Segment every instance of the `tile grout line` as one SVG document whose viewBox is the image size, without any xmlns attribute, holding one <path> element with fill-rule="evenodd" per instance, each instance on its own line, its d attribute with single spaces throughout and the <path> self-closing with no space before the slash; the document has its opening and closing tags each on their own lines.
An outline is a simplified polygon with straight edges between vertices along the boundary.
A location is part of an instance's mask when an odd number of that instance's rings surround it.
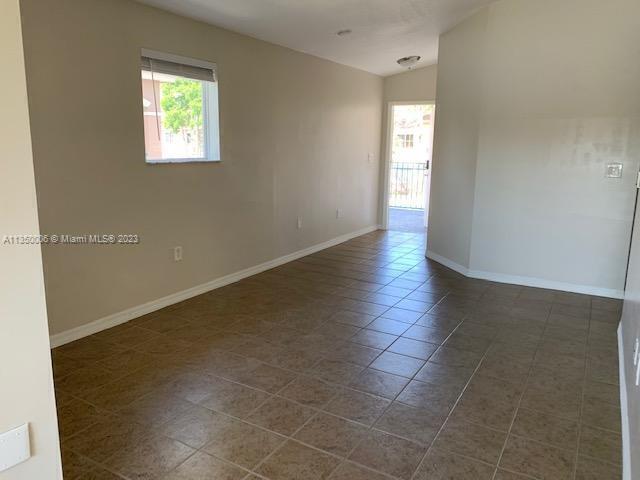
<svg viewBox="0 0 640 480">
<path fill-rule="evenodd" d="M 233 464 L 248 472 L 243 479 L 256 472 L 253 471 L 276 451 L 280 450 L 285 443 L 290 440 L 290 437 L 264 427 L 253 423 L 239 417 L 233 416 L 227 413 L 211 410 L 214 412 L 228 417 L 240 422 L 256 427 L 283 438 L 282 442 L 278 444 L 270 454 L 251 468 L 244 467 L 229 461 L 226 461 Z M 295 377 L 276 392 L 272 394 L 257 406 L 249 412 L 247 413 L 246 417 L 248 418 L 266 403 L 277 396 L 277 394 L 281 392 L 297 379 L 299 377 Z M 222 460 L 222 458 L 204 451 L 203 450 L 210 442 L 209 441 L 198 450 L 206 454 L 211 455 Z M 305 423 L 315 416 L 315 414 L 310 416 L 310 417 Z M 175 467 L 174 470 L 179 467 Z"/>
<path fill-rule="evenodd" d="M 422 368 L 418 369 L 403 388 L 397 393 L 393 399 L 389 399 L 384 397 L 380 397 L 377 395 L 373 395 L 375 397 L 383 398 L 386 400 L 390 400 L 388 405 L 386 407 L 377 417 L 372 423 L 368 428 L 367 433 L 369 433 L 375 430 L 380 432 L 380 430 L 375 429 L 375 426 L 381 418 L 382 418 L 408 385 L 413 381 L 415 377 Z M 376 470 L 361 464 L 350 459 L 351 455 L 355 452 L 362 442 L 364 442 L 365 440 L 364 436 L 350 451 L 347 455 L 346 454 L 331 472 L 330 471 L 330 476 L 342 465 L 347 462 L 351 462 L 364 467 L 368 469 L 377 473 L 381 473 L 389 478 L 396 478 L 398 477 L 390 476 L 384 472 L 380 472 Z M 460 324 L 460 322 L 456 327 L 438 347 L 439 349 L 453 333 L 457 329 Z M 383 433 L 389 434 L 398 438 L 401 438 L 408 441 L 419 444 L 419 443 L 394 434 L 387 432 Z M 419 286 L 418 286 L 401 299 L 405 299 L 407 296 L 416 291 Z M 387 348 L 383 349 L 381 353 L 375 358 L 377 358 L 385 352 L 386 352 L 391 345 L 390 344 Z M 367 365 L 369 366 L 364 367 L 362 371 L 366 370 L 367 368 L 371 368 L 370 365 L 376 360 L 374 359 Z M 427 281 L 435 275 L 431 273 L 425 281 L 420 284 L 422 285 Z M 369 392 L 365 392 L 355 389 L 351 389 L 351 390 L 364 393 L 368 395 L 372 395 Z M 327 405 L 334 399 L 339 395 L 337 394 L 328 402 L 327 402 L 325 406 Z M 375 319 L 382 318 L 383 313 L 371 321 L 374 321 Z M 446 293 L 439 301 L 438 303 L 443 300 L 447 295 Z M 424 313 L 418 318 L 422 318 L 426 313 Z M 411 326 L 416 325 L 417 319 Z M 338 418 L 342 418 L 344 417 L 335 416 Z M 411 271 L 411 268 L 408 270 L 407 271 Z M 402 338 L 399 335 L 398 338 Z M 427 361 L 425 361 L 426 366 Z M 382 373 L 387 373 L 386 371 Z M 317 413 L 314 417 L 318 415 Z M 304 427 L 304 426 L 300 428 L 302 429 Z M 297 432 L 293 434 L 294 436 Z M 429 359 L 432 356 L 430 355 Z M 363 329 L 365 328 L 361 328 L 361 330 Z M 413 268 L 416 266 L 412 267 Z M 403 377 L 406 378 L 408 377 Z M 329 412 L 324 412 L 327 413 Z"/>
<path fill-rule="evenodd" d="M 318 408 L 310 407 L 293 400 L 288 399 L 281 395 L 283 390 L 288 387 L 291 383 L 304 376 L 311 376 L 312 378 L 316 378 L 313 372 L 308 369 L 302 370 L 294 370 L 286 369 L 276 365 L 265 362 L 259 359 L 254 359 L 261 364 L 267 365 L 293 374 L 293 378 L 278 390 L 274 393 L 266 392 L 269 396 L 261 404 L 254 408 L 251 412 L 253 412 L 259 408 L 270 399 L 277 398 L 284 398 L 287 400 L 310 409 L 313 411 L 309 418 L 294 432 L 289 436 L 283 436 L 283 435 L 256 424 L 252 424 L 246 420 L 237 417 L 237 420 L 247 424 L 252 425 L 270 432 L 274 433 L 283 438 L 283 442 L 278 446 L 274 450 L 268 457 L 272 455 L 276 451 L 277 451 L 289 440 L 308 446 L 317 451 L 337 458 L 341 460 L 336 467 L 337 469 L 342 464 L 348 461 L 348 457 L 352 454 L 355 449 L 357 449 L 359 444 L 353 447 L 351 451 L 344 457 L 335 455 L 330 452 L 325 452 L 324 450 L 314 447 L 292 437 L 295 435 L 314 419 L 323 414 L 339 418 L 344 418 L 321 409 L 325 407 L 336 398 L 339 393 L 334 394 L 322 407 Z M 422 281 L 416 281 L 419 285 L 412 289 L 403 297 L 395 297 L 400 299 L 392 306 L 389 305 L 375 304 L 382 307 L 386 307 L 386 310 L 382 313 L 378 315 L 373 315 L 374 319 L 372 321 L 381 318 L 384 313 L 401 301 L 408 298 L 409 296 L 417 291 L 426 291 L 424 290 L 418 290 L 424 287 L 428 280 L 434 277 L 438 277 L 441 273 L 439 269 L 433 270 L 424 270 L 420 265 L 428 265 L 428 262 L 420 261 L 412 265 L 399 263 L 398 260 L 411 255 L 420 248 L 418 245 L 403 255 L 396 256 L 390 261 L 384 264 L 389 265 L 402 266 L 403 270 L 395 270 L 400 273 L 395 273 L 389 277 L 394 279 L 385 284 L 376 284 L 381 286 L 376 290 L 378 291 L 396 281 L 397 280 L 401 280 L 403 276 L 407 275 L 415 271 L 415 275 L 419 275 L 418 271 L 423 271 L 426 279 Z M 356 294 L 352 297 L 344 296 L 334 293 L 324 293 L 320 290 L 323 298 L 327 295 L 335 295 L 344 300 L 344 303 L 338 304 L 326 304 L 327 307 L 335 308 L 337 310 L 344 309 L 348 311 L 354 311 L 348 309 L 358 307 L 357 303 L 370 302 L 374 304 L 376 303 L 366 298 L 362 299 L 358 299 Z M 412 377 L 403 377 L 409 381 L 392 400 L 384 399 L 390 402 L 385 409 L 371 425 L 367 426 L 368 432 L 375 431 L 383 431 L 375 427 L 382 416 L 384 416 L 392 404 L 397 401 L 397 399 L 402 392 L 411 381 L 415 380 L 415 378 L 420 369 L 418 369 L 418 372 L 414 373 Z M 482 362 L 486 356 L 489 349 L 485 352 L 476 368 L 473 372 L 469 380 L 466 384 L 457 400 L 447 416 L 447 418 L 441 427 L 428 448 L 427 453 L 431 448 L 441 430 L 444 428 L 444 423 L 448 420 L 459 401 L 462 395 L 466 390 L 471 380 L 476 377 L 479 368 L 482 364 Z M 212 374 L 206 371 L 206 375 L 236 384 L 255 390 L 261 391 L 263 389 L 252 386 L 246 385 L 240 380 L 233 379 L 220 376 L 220 374 L 216 373 Z M 317 379 L 329 385 L 336 386 L 339 388 L 346 388 L 355 391 L 378 398 L 378 395 L 373 395 L 367 392 L 361 391 L 349 386 L 342 384 L 331 382 L 330 382 L 320 378 Z M 294 293 L 307 297 L 313 294 L 314 289 L 305 288 L 301 289 L 295 288 Z M 448 340 L 453 333 L 457 331 L 466 318 L 464 316 L 443 342 L 438 345 L 439 349 Z M 351 286 L 345 288 L 352 288 L 359 291 L 367 292 L 370 290 L 364 289 L 360 290 L 352 286 L 359 282 L 367 282 L 367 280 L 356 279 L 354 278 L 348 278 L 353 281 Z M 448 292 L 440 298 L 436 304 L 432 304 L 429 310 L 430 310 L 438 304 L 444 302 L 445 298 L 449 297 L 452 292 Z M 321 280 L 310 277 L 309 276 L 307 284 L 321 283 Z M 413 323 L 403 322 L 414 327 L 420 319 L 424 317 L 424 312 L 420 312 L 421 314 L 418 320 L 414 321 Z M 370 365 L 375 361 L 374 357 L 367 366 L 359 365 L 363 371 L 368 368 L 374 368 Z M 253 359 L 252 356 L 234 352 L 235 355 L 245 358 Z M 396 434 L 391 433 L 389 434 L 395 437 L 400 438 L 413 442 L 415 441 Z M 234 463 L 214 455 L 213 456 L 228 464 L 235 465 Z M 355 265 L 368 265 L 367 259 L 363 259 Z M 380 353 L 389 352 L 390 345 L 383 349 L 382 348 Z M 319 362 L 328 357 L 326 352 L 318 361 Z M 187 366 L 190 370 L 200 373 L 197 369 Z M 234 417 L 223 412 L 219 412 L 215 411 L 229 417 L 234 418 Z M 370 259 L 380 256 L 384 254 L 372 255 Z M 424 364 L 428 363 L 428 359 L 418 359 L 424 362 Z M 371 273 L 375 272 L 376 270 L 375 266 L 372 266 Z M 282 344 L 272 343 L 275 346 L 287 346 Z M 243 471 L 247 471 L 247 467 L 242 467 L 238 465 Z M 258 336 L 249 334 L 247 337 L 254 338 Z M 583 384 L 582 398 L 584 399 L 584 382 Z M 368 470 L 375 471 L 369 467 L 362 466 Z M 381 472 L 385 477 L 393 478 L 388 475 Z M 379 240 L 378 245 L 384 245 L 384 243 Z M 418 467 L 422 464 L 424 458 L 419 462 Z M 516 407 L 516 415 L 520 404 L 518 401 L 518 407 Z M 200 406 L 200 403 L 193 403 L 203 408 L 209 408 Z M 412 277 L 405 280 L 415 281 Z M 362 278 L 366 277 L 368 275 L 358 275 Z M 344 340 L 340 339 L 343 343 L 346 343 L 348 339 Z M 393 335 L 399 338 L 407 338 L 401 336 Z M 354 420 L 345 419 L 345 421 L 352 422 Z M 382 252 L 384 247 L 380 247 L 379 251 Z M 319 326 L 313 330 L 316 331 L 322 326 Z M 74 398 L 78 398 L 71 394 L 70 397 Z M 347 258 L 350 258 L 349 255 L 343 255 Z M 357 249 L 359 247 L 355 246 L 351 248 Z M 410 355 L 406 355 L 408 357 L 415 358 Z M 530 371 L 527 380 L 527 382 L 530 376 Z M 328 319 L 324 319 L 325 324 Z M 358 312 L 355 310 L 356 313 L 364 313 L 362 312 Z M 456 276 L 452 276 L 452 278 L 457 278 Z M 394 307 L 398 309 L 403 307 Z M 228 350 L 219 350 L 223 352 Z M 147 395 L 143 395 L 141 398 L 145 397 Z M 522 395 L 519 400 L 522 401 Z M 281 288 L 280 284 L 277 288 Z M 321 306 L 324 304 L 320 304 L 317 306 Z M 359 257 L 351 257 L 354 258 L 361 258 Z M 352 300 L 353 304 L 349 301 Z M 361 327 L 358 331 L 362 330 Z M 173 421 L 172 419 L 167 422 Z M 443 270 L 444 273 L 447 270 Z M 85 400 L 79 399 L 85 402 Z M 335 287 L 339 289 L 340 287 Z"/>
<path fill-rule="evenodd" d="M 296 442 L 309 447 L 321 453 L 330 455 L 331 456 L 340 459 L 340 457 L 329 452 L 320 449 L 314 446 L 309 445 L 294 438 L 300 431 L 316 417 L 320 415 L 323 411 L 319 409 L 313 409 L 314 413 L 306 420 L 294 431 L 289 435 L 285 436 L 285 440 L 259 462 L 251 468 L 251 472 L 256 473 L 258 469 L 268 461 L 276 452 L 280 451 L 287 442 L 292 441 Z M 326 402 L 325 406 L 329 404 L 339 394 L 337 393 Z M 329 474 L 333 473 L 340 465 L 343 461 L 340 461 Z M 259 406 L 246 416 L 248 417 L 260 408 Z M 274 397 L 284 390 L 287 387 L 285 386 L 276 393 Z M 268 399 L 260 405 L 264 405 Z M 295 380 L 294 378 L 287 386 Z M 313 407 L 305 407 L 309 409 Z"/>
<path fill-rule="evenodd" d="M 464 386 L 453 405 L 450 409 L 444 421 L 436 433 L 431 443 L 418 463 L 416 468 L 411 476 L 411 480 L 415 479 L 417 474 L 437 440 L 454 411 L 472 380 L 479 370 L 490 348 L 487 348 L 474 369 L 474 370 Z M 459 324 L 455 329 L 459 328 Z"/>
<path fill-rule="evenodd" d="M 359 392 L 376 397 L 382 398 L 390 402 L 385 408 L 369 426 L 367 426 L 367 431 L 365 435 L 375 430 L 375 426 L 380 419 L 382 418 L 408 385 L 413 381 L 415 377 L 422 368 L 418 369 L 403 388 L 397 393 L 393 399 L 391 399 L 359 390 L 348 387 L 350 386 L 345 387 L 353 391 Z M 363 438 L 352 447 L 348 454 L 342 457 L 340 461 L 330 473 L 330 477 L 337 470 L 341 467 L 340 466 L 347 462 L 350 462 L 363 467 L 374 472 L 382 474 L 388 478 L 392 478 L 396 479 L 397 477 L 384 473 L 361 464 L 350 459 L 351 456 L 357 449 L 365 440 L 364 434 Z M 419 444 L 419 443 L 391 433 L 387 432 L 382 432 L 408 441 L 410 441 L 413 443 Z M 332 399 L 325 404 L 325 406 L 330 404 L 339 394 L 337 393 Z M 368 366 L 364 367 L 362 371 L 366 370 L 367 368 L 371 368 L 370 366 L 375 360 L 373 359 Z M 376 359 L 383 353 L 387 351 L 389 347 L 385 348 L 387 349 L 383 349 L 381 353 L 377 356 L 376 355 Z M 444 343 L 449 337 L 457 329 L 458 325 L 442 343 Z M 417 290 L 414 288 L 408 295 Z M 430 274 L 426 281 L 430 278 L 434 276 Z M 377 316 L 373 321 L 378 318 L 382 318 L 381 316 Z M 344 418 L 336 415 L 337 418 Z M 442 301 L 446 296 L 445 296 L 439 301 Z M 292 436 L 293 436 L 299 432 L 295 432 Z M 416 325 L 415 321 L 414 323 L 410 325 Z M 424 314 L 419 317 L 422 318 Z M 442 346 L 441 343 L 438 348 Z M 329 413 L 328 411 L 323 413 Z M 427 363 L 425 360 L 425 365 Z M 382 373 L 387 373 L 386 371 Z M 407 376 L 403 378 L 408 378 Z M 318 415 L 317 413 L 314 417 Z M 379 429 L 375 431 L 380 431 Z M 299 429 L 301 429 L 305 426 L 304 426 Z M 405 296 L 403 299 L 407 297 Z M 323 452 L 322 450 L 319 451 Z M 400 336 L 397 337 L 400 338 Z"/>
<path fill-rule="evenodd" d="M 269 395 L 270 397 L 279 395 L 282 390 L 283 390 L 291 383 L 301 376 L 309 376 L 314 377 L 313 372 L 307 369 L 303 371 L 292 370 L 278 365 L 267 362 L 251 356 L 240 353 L 238 353 L 233 349 L 230 350 L 218 349 L 218 351 L 232 353 L 247 359 L 253 359 L 265 365 L 282 370 L 295 375 L 295 377 L 284 386 L 274 393 L 268 391 L 242 382 L 237 379 L 222 376 L 218 373 L 212 373 L 209 371 L 205 371 L 205 375 L 207 375 L 254 390 L 260 391 Z M 108 410 L 98 406 L 86 400 L 71 393 L 66 392 L 66 394 L 71 396 L 76 399 L 93 406 L 101 410 L 109 411 L 119 416 L 119 411 Z M 357 389 L 350 388 L 349 385 L 346 385 L 320 378 L 321 380 L 330 385 L 342 388 L 349 388 L 357 391 Z M 163 384 L 158 386 L 129 403 L 129 404 L 146 397 L 153 393 L 158 389 L 163 388 Z M 118 377 L 118 379 L 124 378 L 124 376 L 130 375 L 138 372 L 148 367 L 144 366 L 130 372 L 122 377 Z M 199 370 L 189 365 L 185 365 L 186 368 L 195 373 L 201 373 Z M 260 338 L 254 335 L 237 333 L 250 338 Z M 374 359 L 367 366 L 358 365 L 364 369 L 369 368 L 371 364 L 376 360 Z M 326 354 L 320 358 L 316 364 L 326 358 Z M 199 403 L 189 402 L 195 405 L 199 405 Z M 285 346 L 287 345 L 277 344 L 276 346 Z M 386 349 L 380 352 L 388 351 Z M 348 364 L 352 362 L 344 362 Z M 262 404 L 256 408 L 257 410 Z M 298 402 L 288 399 L 290 401 Z M 377 319 L 382 317 L 376 317 Z M 306 405 L 300 404 L 300 405 L 304 406 Z M 287 397 L 280 397 L 283 398 Z"/>
<path fill-rule="evenodd" d="M 251 413 L 252 413 L 269 400 L 275 397 L 290 384 L 297 379 L 300 375 L 298 372 L 291 372 L 296 374 L 295 375 L 287 384 L 282 387 L 276 392 L 272 394 L 268 392 L 264 392 L 269 394 L 269 397 L 263 401 L 261 405 L 257 406 Z M 310 417 L 300 428 L 289 437 L 283 436 L 287 439 L 295 440 L 292 437 L 307 424 L 310 420 L 318 415 L 319 415 L 320 411 L 318 410 L 317 412 L 310 416 Z M 218 375 L 214 375 L 207 372 L 207 374 L 208 374 L 214 377 L 223 379 L 239 385 L 245 386 L 245 385 L 235 380 L 233 380 L 227 379 Z M 202 451 L 199 449 L 195 449 L 194 453 L 185 459 L 184 462 L 180 463 L 180 465 L 185 462 L 194 455 L 196 451 Z M 202 407 L 198 403 L 190 402 L 188 403 L 192 403 L 194 407 L 198 406 L 202 408 L 206 408 L 207 407 Z M 184 367 L 192 371 L 194 371 L 197 369 L 191 368 L 188 364 Z M 141 396 L 140 398 L 144 398 L 154 392 L 152 391 L 153 392 L 149 392 L 146 394 Z M 223 459 L 219 459 L 227 463 L 235 465 L 233 462 L 230 462 Z M 245 422 L 243 423 L 251 424 L 251 423 L 239 418 L 236 418 L 239 420 Z M 167 424 L 176 419 L 174 418 L 168 420 L 168 421 L 164 423 Z M 145 367 L 140 367 L 140 368 L 130 373 L 135 373 L 135 371 L 141 370 Z M 218 412 L 218 413 L 222 413 L 223 415 L 228 416 L 234 418 L 230 415 L 226 414 L 222 412 Z M 282 435 L 277 432 L 272 431 L 270 432 L 275 433 L 282 437 Z M 155 435 L 155 433 L 149 432 L 148 436 Z M 323 451 L 312 446 L 311 447 L 321 452 L 323 452 Z M 78 399 L 80 400 L 89 404 L 91 404 L 80 398 Z M 93 460 L 90 462 L 100 465 L 99 463 L 95 462 Z M 170 437 L 166 437 L 175 441 L 179 441 L 172 438 Z M 262 362 L 261 360 L 255 359 L 261 362 L 268 365 L 266 362 Z M 258 425 L 254 425 L 257 427 L 261 428 L 265 428 Z M 282 446 L 278 446 L 274 451 L 279 449 Z M 156 388 L 161 389 L 162 385 L 160 385 Z M 246 358 L 253 358 L 251 357 L 247 357 L 243 355 L 240 355 Z M 283 444 L 286 443 L 287 440 L 283 440 Z M 250 388 L 254 389 L 254 387 L 248 386 Z M 72 395 L 71 395 L 72 397 L 76 398 L 78 398 Z M 191 447 L 187 445 L 190 449 L 194 447 Z M 175 417 L 178 419 L 179 415 Z M 303 441 L 298 443 L 303 443 L 304 445 Z M 243 469 L 245 468 L 243 467 L 239 467 Z M 172 394 L 171 394 L 169 395 L 176 396 Z M 135 401 L 139 400 L 140 399 L 136 399 Z M 119 415 L 118 411 L 116 414 Z M 271 431 L 267 429 L 266 429 L 264 430 Z M 84 458 L 83 454 L 81 456 Z M 405 271 L 409 271 L 411 268 L 410 269 Z M 278 367 L 276 368 L 280 368 L 282 367 Z M 157 389 L 153 389 L 151 390 L 155 390 Z M 82 432 L 78 432 L 78 434 L 80 433 Z M 163 436 L 165 435 L 160 434 Z M 106 470 L 110 471 L 109 469 Z M 133 401 L 132 402 L 129 403 L 133 403 Z M 98 408 L 97 405 L 96 408 Z M 261 389 L 256 389 L 259 390 Z M 283 397 L 278 397 L 281 398 Z M 218 458 L 220 457 L 215 457 Z"/>
<path fill-rule="evenodd" d="M 589 342 L 591 330 L 592 303 L 590 299 L 589 320 L 587 331 L 585 357 L 583 363 L 583 370 L 582 383 L 578 421 L 578 428 L 576 444 L 576 452 L 575 452 L 573 469 L 571 478 L 576 479 L 580 452 L 580 445 L 583 427 L 583 416 L 586 382 L 588 372 L 589 354 Z"/>
<path fill-rule="evenodd" d="M 348 419 L 324 410 L 321 408 L 316 409 L 316 408 L 305 405 L 298 402 L 294 400 L 289 399 L 280 395 L 283 390 L 290 384 L 296 380 L 299 376 L 288 382 L 288 383 L 275 393 L 271 394 L 262 404 L 255 408 L 252 412 L 260 408 L 260 406 L 268 401 L 274 397 L 278 396 L 278 398 L 283 398 L 287 400 L 297 404 L 303 407 L 310 408 L 314 410 L 314 414 L 299 428 L 301 429 L 314 418 L 321 414 L 325 414 L 333 417 L 338 418 L 361 425 L 365 426 L 365 427 L 369 428 L 369 431 L 375 430 L 390 434 L 393 436 L 415 443 L 421 443 L 414 440 L 404 437 L 404 436 L 378 429 L 375 426 L 379 420 L 386 412 L 393 402 L 397 401 L 397 397 L 402 393 L 402 391 L 392 400 L 383 413 L 381 413 L 371 426 L 364 425 L 359 422 Z M 338 458 L 342 458 L 342 460 L 338 466 L 338 467 L 345 461 L 349 461 L 348 456 L 357 448 L 357 444 L 346 457 L 342 457 L 339 455 L 331 454 L 331 452 L 327 452 L 312 445 L 308 444 L 303 441 L 293 438 L 293 436 L 299 432 L 295 431 L 290 438 L 285 436 L 287 440 L 292 440 L 309 447 L 313 449 L 322 453 L 327 453 Z M 217 412 L 227 416 L 229 416 L 243 422 L 276 434 L 283 437 L 283 435 L 277 432 L 264 427 L 258 424 L 255 424 L 239 417 L 235 417 L 232 415 L 222 412 Z M 323 379 L 321 380 L 326 383 L 339 388 L 346 388 L 352 391 L 360 392 L 360 390 L 355 389 L 349 386 L 345 386 L 345 385 L 327 381 Z M 366 392 L 361 392 L 367 395 L 372 395 L 375 397 L 382 398 L 386 400 L 390 400 L 384 397 L 380 397 L 377 395 Z M 336 393 L 324 406 L 328 405 L 332 400 L 340 394 Z M 244 384 L 236 382 L 232 382 L 240 385 L 245 386 Z M 470 421 L 470 423 L 481 425 L 475 422 Z M 416 374 L 409 381 L 413 381 Z M 280 448 L 283 445 L 281 444 L 276 450 Z M 457 328 L 449 335 L 452 335 Z M 545 442 L 538 442 L 547 445 Z M 363 369 L 369 368 L 371 367 L 363 367 Z M 472 375 L 472 378 L 475 374 L 475 371 Z M 446 342 L 446 338 L 442 343 Z M 461 320 L 460 324 L 464 322 Z M 306 376 L 304 373 L 302 376 Z M 234 464 L 228 461 L 226 462 Z M 358 465 L 362 465 L 359 462 Z M 240 468 L 246 468 L 245 466 Z M 427 362 L 425 360 L 425 365 Z M 408 378 L 407 376 L 403 378 Z M 254 388 L 253 386 L 249 388 Z M 268 391 L 264 393 L 269 393 Z M 202 408 L 207 408 L 206 406 Z M 358 463 L 353 461 L 352 461 L 354 463 Z M 404 403 L 400 402 L 405 405 Z M 388 350 L 383 350 L 386 351 Z M 407 405 L 410 406 L 412 405 Z M 411 407 L 414 408 L 416 407 Z M 225 459 L 220 459 L 223 460 Z"/>
<path fill-rule="evenodd" d="M 322 453 L 332 454 L 317 448 L 311 445 L 308 445 L 293 438 L 300 430 L 322 411 L 294 402 L 298 405 L 314 410 L 314 413 L 295 431 L 290 435 L 286 435 L 239 417 L 226 413 L 204 407 L 199 404 L 194 405 L 240 422 L 263 430 L 282 438 L 282 442 L 277 445 L 268 455 L 259 462 L 250 468 L 235 463 L 203 450 L 209 442 L 195 450 L 214 457 L 224 462 L 236 466 L 248 473 L 245 477 L 253 474 L 257 475 L 255 471 L 269 458 L 276 452 L 280 450 L 288 441 L 295 441 L 309 447 Z M 275 398 L 287 399 L 278 395 L 299 377 L 295 377 L 274 393 L 269 395 L 266 399 L 249 412 L 245 417 L 249 417 L 269 401 Z M 164 474 L 167 475 L 184 463 L 195 454 L 195 452 L 190 457 L 170 471 Z M 170 437 L 166 437 L 176 441 L 181 441 Z M 238 384 L 244 386 L 243 384 Z"/>
<path fill-rule="evenodd" d="M 500 464 L 508 443 L 510 435 L 522 402 L 531 378 L 536 362 L 536 358 L 543 342 L 549 325 L 549 319 L 551 314 L 552 306 L 550 306 L 545 322 L 545 328 L 536 346 L 532 362 L 527 373 L 527 376 L 523 385 L 523 388 L 513 413 L 509 427 L 506 433 L 506 436 L 496 464 L 496 469 L 492 477 L 492 480 L 496 480 L 495 479 L 500 468 Z"/>
</svg>

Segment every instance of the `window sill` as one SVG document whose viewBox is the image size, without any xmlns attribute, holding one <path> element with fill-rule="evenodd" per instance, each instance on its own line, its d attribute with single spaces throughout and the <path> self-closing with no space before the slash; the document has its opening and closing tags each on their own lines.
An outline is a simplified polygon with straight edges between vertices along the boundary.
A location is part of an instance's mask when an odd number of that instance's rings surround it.
<svg viewBox="0 0 640 480">
<path fill-rule="evenodd" d="M 174 159 L 145 159 L 145 163 L 151 165 L 174 164 L 201 163 L 219 163 L 222 161 L 219 159 L 193 158 L 178 158 Z"/>
</svg>

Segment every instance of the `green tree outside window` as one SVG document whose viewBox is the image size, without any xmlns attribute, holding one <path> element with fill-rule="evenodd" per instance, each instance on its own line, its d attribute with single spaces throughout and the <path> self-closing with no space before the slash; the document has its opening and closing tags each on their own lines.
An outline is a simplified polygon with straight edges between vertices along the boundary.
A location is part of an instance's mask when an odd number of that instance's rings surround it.
<svg viewBox="0 0 640 480">
<path fill-rule="evenodd" d="M 185 141 L 190 142 L 195 139 L 199 144 L 202 133 L 203 121 L 203 91 L 201 82 L 193 80 L 180 78 L 173 82 L 163 82 L 161 85 L 161 105 L 163 113 L 163 126 L 173 133 L 179 134 L 183 135 Z"/>
</svg>

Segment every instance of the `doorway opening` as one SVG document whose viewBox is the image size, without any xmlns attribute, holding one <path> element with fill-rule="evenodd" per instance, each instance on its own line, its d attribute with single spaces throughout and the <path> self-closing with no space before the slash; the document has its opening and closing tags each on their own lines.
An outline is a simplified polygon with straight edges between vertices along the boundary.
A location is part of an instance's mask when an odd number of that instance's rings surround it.
<svg viewBox="0 0 640 480">
<path fill-rule="evenodd" d="M 428 225 L 428 216 L 435 113 L 435 104 L 426 102 L 391 103 L 389 107 L 388 146 L 386 169 L 386 184 L 383 225 L 386 229 L 399 231 L 424 233 Z"/>
</svg>

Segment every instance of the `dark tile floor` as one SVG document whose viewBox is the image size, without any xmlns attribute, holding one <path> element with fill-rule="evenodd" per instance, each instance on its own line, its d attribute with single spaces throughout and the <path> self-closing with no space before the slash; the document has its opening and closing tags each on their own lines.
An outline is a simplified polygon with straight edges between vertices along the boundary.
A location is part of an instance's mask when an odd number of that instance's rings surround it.
<svg viewBox="0 0 640 480">
<path fill-rule="evenodd" d="M 375 232 L 59 348 L 53 354 L 65 479 L 270 480 L 497 479 L 620 479 L 621 454 L 616 330 L 620 309 L 619 301 L 468 279 L 424 258 L 424 236 L 397 232 Z"/>
</svg>

